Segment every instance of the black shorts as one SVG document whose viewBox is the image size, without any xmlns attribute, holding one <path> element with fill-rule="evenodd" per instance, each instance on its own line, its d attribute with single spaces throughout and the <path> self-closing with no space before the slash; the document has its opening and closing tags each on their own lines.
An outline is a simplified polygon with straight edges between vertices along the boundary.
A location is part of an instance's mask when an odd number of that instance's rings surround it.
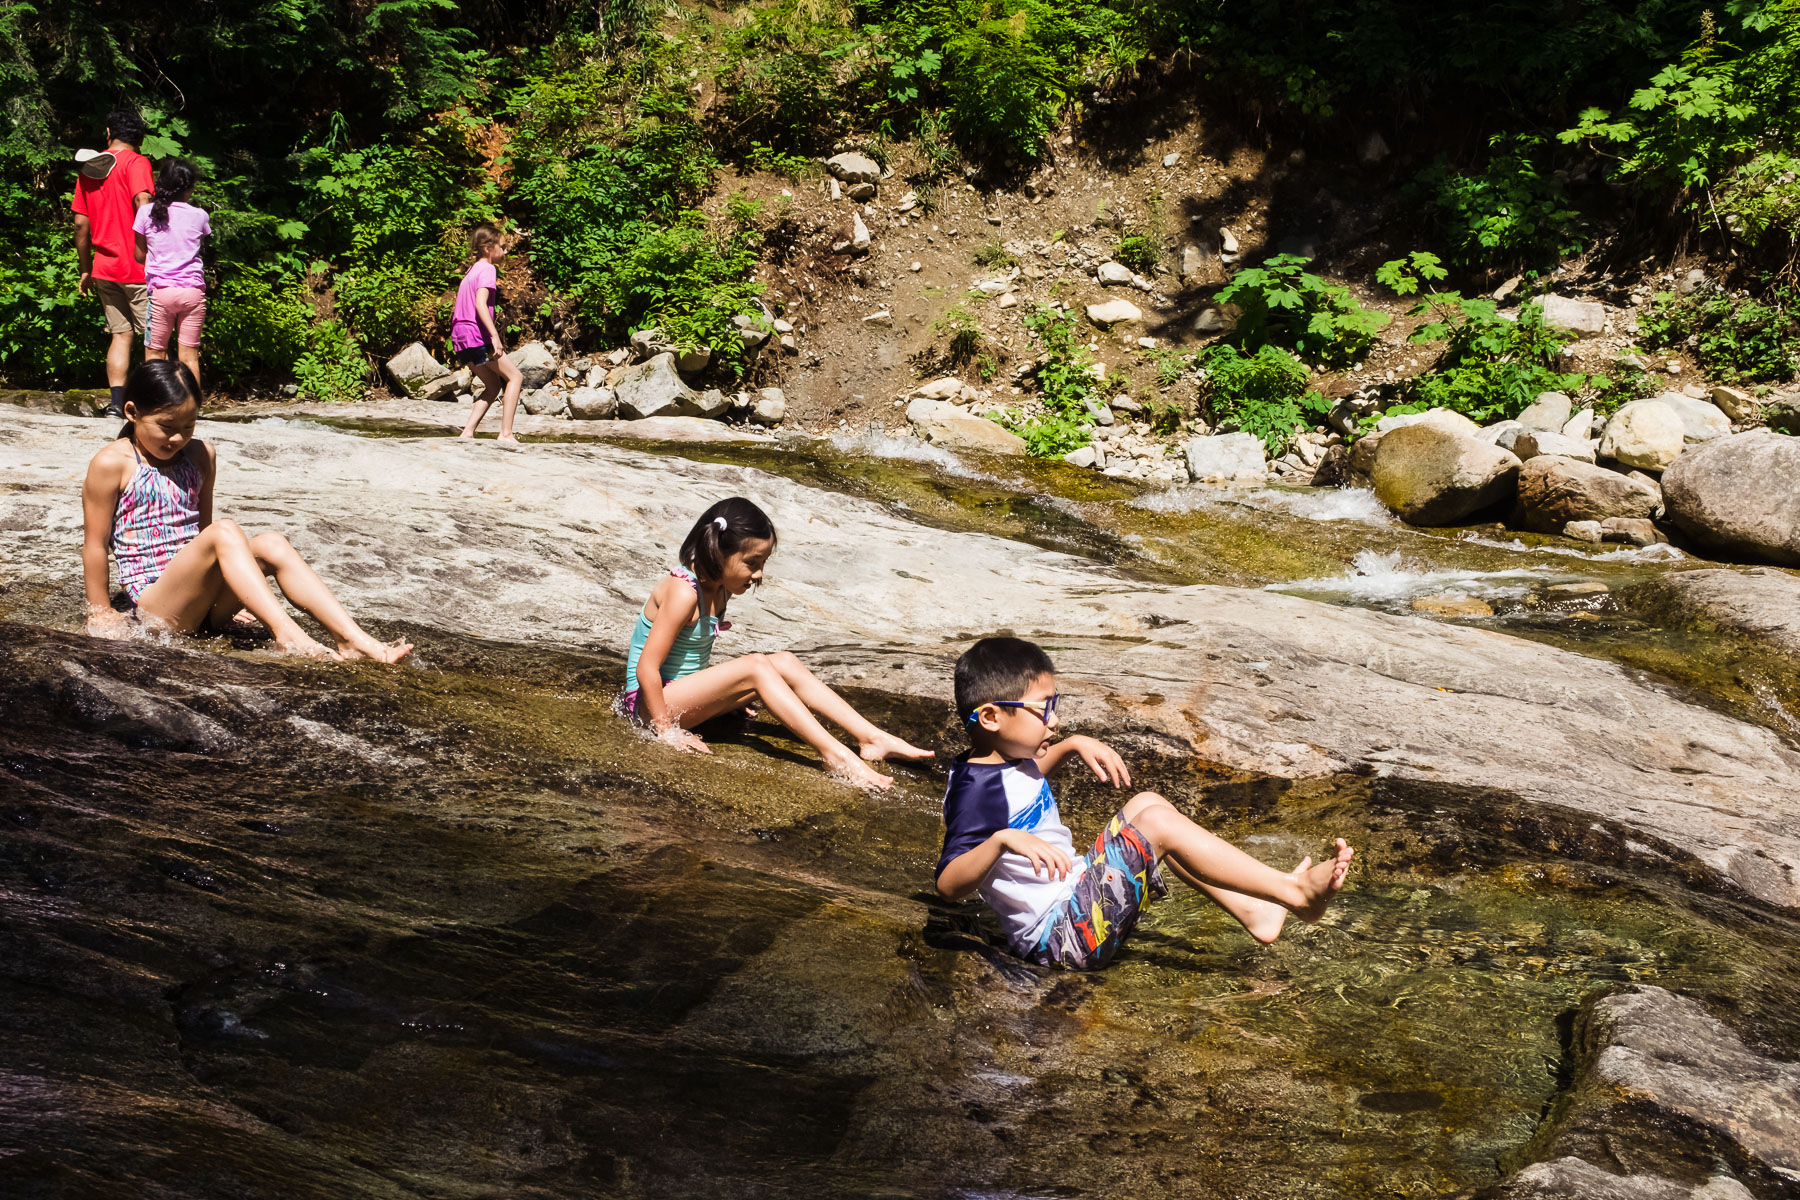
<svg viewBox="0 0 1800 1200">
<path fill-rule="evenodd" d="M 485 365 L 491 360 L 492 352 L 491 345 L 484 343 L 478 346 L 465 349 L 457 349 L 456 354 L 458 361 L 464 365 L 471 366 Z"/>
</svg>

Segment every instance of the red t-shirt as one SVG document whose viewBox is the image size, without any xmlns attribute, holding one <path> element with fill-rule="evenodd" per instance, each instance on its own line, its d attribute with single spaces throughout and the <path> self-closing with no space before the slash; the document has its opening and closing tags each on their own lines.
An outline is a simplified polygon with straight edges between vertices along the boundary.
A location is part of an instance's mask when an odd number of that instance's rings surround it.
<svg viewBox="0 0 1800 1200">
<path fill-rule="evenodd" d="M 153 191 L 151 167 L 147 158 L 127 147 L 114 150 L 115 164 L 105 180 L 95 181 L 79 173 L 71 206 L 74 213 L 88 217 L 93 251 L 92 272 L 94 278 L 125 283 L 145 283 L 144 266 L 136 260 L 134 221 L 136 213 L 135 196 Z"/>
</svg>

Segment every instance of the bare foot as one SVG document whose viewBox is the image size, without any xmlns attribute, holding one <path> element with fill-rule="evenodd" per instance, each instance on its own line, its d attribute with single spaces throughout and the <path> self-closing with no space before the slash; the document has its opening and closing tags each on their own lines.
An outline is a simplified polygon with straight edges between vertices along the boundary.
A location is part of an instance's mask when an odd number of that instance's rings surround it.
<svg viewBox="0 0 1800 1200">
<path fill-rule="evenodd" d="M 1289 911 L 1281 905 L 1272 901 L 1253 901 L 1255 907 L 1238 916 L 1245 928 L 1257 942 L 1267 944 L 1277 941 Z M 1312 867 L 1312 859 L 1307 855 L 1288 875 L 1298 881 Z"/>
<path fill-rule="evenodd" d="M 339 642 L 339 657 L 346 661 L 365 658 L 384 663 L 394 663 L 405 657 L 413 648 L 412 644 L 401 638 L 391 643 L 382 643 L 363 633 L 359 638 Z"/>
<path fill-rule="evenodd" d="M 860 744 L 860 758 L 871 762 L 898 758 L 903 759 L 922 759 L 934 757 L 935 752 L 916 747 L 893 735 L 878 731 L 877 736 Z"/>
<path fill-rule="evenodd" d="M 276 646 L 283 652 L 323 660 L 340 661 L 344 655 L 333 651 L 312 639 L 303 635 L 301 639 L 290 641 L 277 641 Z"/>
<path fill-rule="evenodd" d="M 466 429 L 458 434 L 458 437 L 464 439 L 472 439 L 474 435 L 472 430 Z"/>
<path fill-rule="evenodd" d="M 1336 852 L 1331 858 L 1295 872 L 1295 877 L 1300 883 L 1307 900 L 1292 910 L 1303 921 L 1311 923 L 1319 921 L 1341 888 L 1354 852 L 1344 840 L 1340 838 L 1336 840 Z"/>
<path fill-rule="evenodd" d="M 826 760 L 830 774 L 856 787 L 868 790 L 885 790 L 894 786 L 894 780 L 871 769 L 859 758 L 845 753 L 841 759 Z"/>
<path fill-rule="evenodd" d="M 503 433 L 497 436 L 497 442 L 506 443 L 518 444 L 518 440 L 516 436 L 510 433 Z"/>
</svg>

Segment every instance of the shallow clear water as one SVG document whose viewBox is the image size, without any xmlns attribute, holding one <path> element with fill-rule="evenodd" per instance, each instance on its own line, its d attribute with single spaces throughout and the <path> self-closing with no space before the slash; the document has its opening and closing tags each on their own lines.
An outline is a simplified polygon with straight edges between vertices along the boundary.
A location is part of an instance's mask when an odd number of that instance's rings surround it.
<svg viewBox="0 0 1800 1200">
<path fill-rule="evenodd" d="M 1564 1071 L 1564 1013 L 1599 987 L 1651 980 L 1725 1000 L 1773 1044 L 1800 1045 L 1790 1005 L 1800 939 L 1793 923 L 1522 847 L 1484 826 L 1484 804 L 1352 779 L 1289 787 L 1133 753 L 1139 778 L 1268 860 L 1285 865 L 1342 833 L 1361 848 L 1354 883 L 1328 921 L 1262 949 L 1185 889 L 1155 907 L 1115 969 L 1090 978 L 1031 970 L 989 948 L 972 913 L 929 897 L 940 774 L 902 769 L 899 795 L 867 798 L 827 781 L 773 725 L 703 761 L 643 740 L 609 712 L 616 659 L 468 642 L 418 630 L 418 665 L 404 670 L 318 667 L 222 646 L 122 647 L 1 625 L 0 878 L 8 1054 L 0 1073 L 0 1148 L 10 1196 L 532 1196 L 1114 1194 L 1129 1186 L 1165 1195 L 1392 1196 L 1442 1193 L 1490 1181 L 1530 1135 Z M 1096 784 L 1071 783 L 1063 803 L 1076 832 L 1092 834 L 1117 799 Z M 919 738 L 951 736 L 905 703 L 859 698 Z"/>
</svg>

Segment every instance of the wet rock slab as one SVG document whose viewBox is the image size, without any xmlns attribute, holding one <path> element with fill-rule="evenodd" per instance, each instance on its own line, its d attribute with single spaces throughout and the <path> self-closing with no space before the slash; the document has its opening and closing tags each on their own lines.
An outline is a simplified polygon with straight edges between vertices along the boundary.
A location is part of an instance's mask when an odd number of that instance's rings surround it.
<svg viewBox="0 0 1800 1200">
<path fill-rule="evenodd" d="M 739 602 L 722 653 L 793 648 L 830 678 L 945 705 L 952 659 L 974 637 L 1005 630 L 1049 643 L 1078 702 L 1070 715 L 1122 727 L 1233 768 L 1293 778 L 1356 771 L 1508 792 L 1576 822 L 1609 821 L 1646 860 L 1670 862 L 1779 906 L 1800 906 L 1800 755 L 1771 732 L 1693 704 L 1614 665 L 1499 634 L 1249 590 L 1149 585 L 1084 560 L 986 536 L 927 528 L 873 502 L 822 492 L 755 469 L 648 455 L 609 445 L 542 445 L 513 450 L 444 438 L 362 438 L 291 426 L 204 424 L 221 453 L 217 509 L 253 529 L 283 529 L 357 612 L 379 620 L 421 622 L 478 637 L 577 647 L 623 648 L 650 582 L 669 563 L 697 513 L 722 495 L 748 494 L 772 512 L 783 548 L 760 595 Z M 22 413 L 0 433 L 0 465 L 12 486 L 0 498 L 0 565 L 38 618 L 74 629 L 79 618 L 79 479 L 102 431 L 91 421 Z"/>
</svg>

